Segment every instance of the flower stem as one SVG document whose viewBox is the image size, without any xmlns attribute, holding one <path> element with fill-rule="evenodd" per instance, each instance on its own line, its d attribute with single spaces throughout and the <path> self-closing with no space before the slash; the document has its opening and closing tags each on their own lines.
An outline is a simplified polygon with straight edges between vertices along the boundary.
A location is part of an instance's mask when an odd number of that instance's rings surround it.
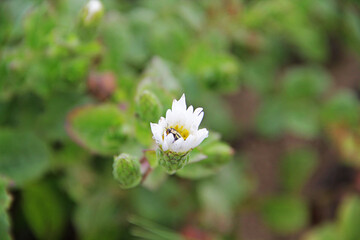
<svg viewBox="0 0 360 240">
<path fill-rule="evenodd" d="M 141 183 L 143 183 L 147 177 L 151 172 L 153 170 L 150 165 L 147 158 L 144 155 L 140 160 L 141 167 L 140 167 L 142 175 L 142 178 Z"/>
</svg>

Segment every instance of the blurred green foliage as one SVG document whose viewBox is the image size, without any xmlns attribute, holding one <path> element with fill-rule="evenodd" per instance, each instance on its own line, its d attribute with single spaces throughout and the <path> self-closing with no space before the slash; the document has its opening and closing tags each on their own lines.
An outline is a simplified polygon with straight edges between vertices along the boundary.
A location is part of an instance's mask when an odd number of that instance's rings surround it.
<svg viewBox="0 0 360 240">
<path fill-rule="evenodd" d="M 154 239 L 253 239 L 246 234 L 248 219 L 241 220 L 250 211 L 260 219 L 258 228 L 270 234 L 259 239 L 359 240 L 360 211 L 358 178 L 360 162 L 359 102 L 360 4 L 354 0 L 201 0 L 197 1 L 163 0 L 101 0 L 105 8 L 89 21 L 84 21 L 88 13 L 84 7 L 88 0 L 2 0 L 0 4 L 0 239 Z M 191 153 L 190 163 L 172 177 L 158 167 L 154 153 L 146 150 L 154 148 L 149 122 L 156 122 L 182 93 L 186 94 L 188 105 L 204 107 L 205 116 L 202 126 L 211 130 L 209 137 Z M 137 159 L 147 158 L 153 170 L 137 188 L 122 191 L 112 174 L 113 156 L 125 152 Z M 325 172 L 335 179 L 327 164 L 350 168 L 353 178 L 340 189 L 318 176 Z M 277 144 L 275 161 L 267 162 L 267 155 L 254 139 L 266 145 Z M 276 173 L 269 173 L 271 181 L 263 186 L 262 171 L 271 164 Z M 335 213 L 325 217 L 317 217 L 323 208 Z M 241 98 L 249 92 L 256 102 Z M 254 154 L 261 154 L 262 161 L 256 161 Z M 243 116 L 251 118 L 248 125 Z"/>
<path fill-rule="evenodd" d="M 0 181 L 0 236 L 4 239 L 6 240 L 11 239 L 10 236 L 10 224 L 9 217 L 7 211 L 9 209 L 11 202 L 11 197 L 6 190 L 7 182 L 5 179 L 1 178 Z"/>
</svg>

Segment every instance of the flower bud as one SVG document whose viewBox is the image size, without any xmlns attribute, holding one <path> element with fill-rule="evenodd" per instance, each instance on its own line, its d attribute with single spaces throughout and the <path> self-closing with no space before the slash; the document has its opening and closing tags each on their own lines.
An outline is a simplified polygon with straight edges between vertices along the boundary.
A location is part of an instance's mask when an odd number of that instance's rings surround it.
<svg viewBox="0 0 360 240">
<path fill-rule="evenodd" d="M 189 159 L 190 151 L 183 153 L 177 152 L 173 152 L 169 150 L 168 151 L 164 151 L 161 149 L 157 149 L 156 153 L 159 164 L 160 165 L 165 169 L 167 173 L 172 174 L 173 174 L 178 170 L 182 169 L 189 161 Z"/>
<path fill-rule="evenodd" d="M 161 114 L 162 110 L 162 106 L 159 100 L 156 95 L 151 92 L 147 90 L 143 90 L 139 95 L 137 101 L 137 111 L 141 119 L 147 122 L 152 122 L 158 119 Z"/>
<path fill-rule="evenodd" d="M 124 189 L 128 189 L 137 186 L 140 182 L 142 178 L 141 170 L 139 161 L 135 160 L 132 156 L 124 153 L 114 158 L 113 169 L 113 175 L 116 180 L 120 183 L 120 187 Z"/>
<path fill-rule="evenodd" d="M 90 0 L 86 4 L 81 11 L 80 15 L 79 32 L 80 37 L 84 40 L 88 39 L 95 35 L 97 29 L 100 23 L 104 13 L 104 9 L 103 5 L 100 0 Z"/>
<path fill-rule="evenodd" d="M 204 164 L 215 167 L 218 166 L 225 164 L 230 161 L 234 153 L 234 151 L 228 144 L 221 142 L 214 142 L 214 143 L 205 147 L 203 153 L 208 156 L 207 159 L 203 160 Z"/>
<path fill-rule="evenodd" d="M 102 4 L 100 0 L 90 0 L 84 7 L 82 10 L 81 19 L 84 26 L 97 25 L 100 21 L 101 20 L 104 13 L 104 9 Z"/>
<path fill-rule="evenodd" d="M 94 97 L 101 101 L 104 101 L 111 97 L 117 88 L 116 77 L 112 72 L 96 73 L 98 72 L 91 72 L 87 80 L 87 87 L 89 91 L 92 95 Z"/>
</svg>

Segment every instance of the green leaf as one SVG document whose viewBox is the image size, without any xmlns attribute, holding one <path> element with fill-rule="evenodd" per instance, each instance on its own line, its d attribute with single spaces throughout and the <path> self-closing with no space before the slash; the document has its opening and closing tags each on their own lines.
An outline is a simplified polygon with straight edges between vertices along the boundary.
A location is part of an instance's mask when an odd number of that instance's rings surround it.
<svg viewBox="0 0 360 240">
<path fill-rule="evenodd" d="M 205 160 L 201 160 L 200 162 L 192 163 L 191 163 L 187 165 L 182 169 L 176 172 L 176 176 L 177 175 L 183 178 L 194 179 L 199 179 L 207 177 L 212 175 L 215 174 L 217 169 L 215 168 L 209 167 L 201 163 Z M 191 158 L 193 154 L 189 156 Z M 204 157 L 206 157 L 205 154 Z"/>
<path fill-rule="evenodd" d="M 255 58 L 247 60 L 246 65 L 244 68 L 243 78 L 244 80 L 244 84 L 257 92 L 262 94 L 267 92 L 274 87 L 273 85 L 276 68 L 276 61 L 273 54 L 268 54 L 266 55 L 262 55 Z"/>
<path fill-rule="evenodd" d="M 261 209 L 261 213 L 264 220 L 267 225 L 274 231 L 281 234 L 286 234 L 293 233 L 300 230 L 305 227 L 308 221 L 309 215 L 306 203 L 301 199 L 288 196 L 277 196 L 265 200 L 265 201 Z"/>
<path fill-rule="evenodd" d="M 74 217 L 76 229 L 79 234 L 81 239 L 86 240 L 93 240 L 104 239 L 111 240 L 120 239 L 119 232 L 120 234 L 120 221 L 122 216 L 119 210 L 119 205 L 112 196 L 105 192 L 99 192 L 99 189 L 95 195 L 89 196 L 82 201 L 77 207 L 75 213 L 75 217 Z"/>
<path fill-rule="evenodd" d="M 190 41 L 188 29 L 181 23 L 170 18 L 163 19 L 155 20 L 155 24 L 150 25 L 150 36 L 147 36 L 148 45 L 152 55 L 157 55 L 166 59 L 171 60 L 175 62 L 179 61 L 182 54 L 187 48 L 191 41 Z M 163 23 L 166 22 L 166 24 Z"/>
<path fill-rule="evenodd" d="M 358 124 L 360 113 L 359 103 L 355 94 L 348 90 L 342 90 L 337 93 L 328 100 L 325 105 L 322 111 L 322 117 L 325 122 L 330 124 L 335 123 L 340 123 L 350 124 L 352 127 Z"/>
<path fill-rule="evenodd" d="M 0 179 L 0 210 L 6 210 L 10 207 L 11 201 L 12 200 L 10 196 L 10 194 L 9 196 L 6 189 L 7 185 L 7 181 L 5 179 L 1 178 Z"/>
<path fill-rule="evenodd" d="M 268 99 L 260 108 L 257 117 L 257 128 L 259 132 L 263 135 L 267 137 L 275 137 L 279 135 L 283 132 L 285 125 L 284 106 L 283 102 L 279 99 Z"/>
<path fill-rule="evenodd" d="M 9 240 L 11 239 L 9 232 L 10 226 L 10 222 L 9 217 L 7 213 L 7 211 L 10 206 L 11 200 L 11 196 L 7 193 L 6 189 L 7 183 L 4 179 L 0 178 L 0 239 Z"/>
<path fill-rule="evenodd" d="M 200 82 L 203 86 L 214 91 L 231 92 L 236 90 L 240 83 L 239 79 L 239 75 L 241 71 L 239 62 L 236 57 L 227 52 L 223 52 L 215 50 L 214 51 L 214 47 L 206 44 L 199 44 L 191 48 L 186 57 L 184 61 L 185 67 L 194 77 L 195 80 Z"/>
<path fill-rule="evenodd" d="M 8 240 L 12 239 L 9 233 L 10 225 L 10 223 L 9 218 L 7 214 L 4 210 L 0 210 L 0 238 L 6 240 Z"/>
<path fill-rule="evenodd" d="M 203 212 L 204 217 L 208 220 L 208 225 L 216 226 L 220 222 L 227 225 L 231 223 L 231 219 L 233 214 L 231 207 L 231 203 L 227 197 L 227 195 L 221 187 L 221 186 L 216 185 L 209 181 L 201 183 L 197 187 L 197 191 Z"/>
<path fill-rule="evenodd" d="M 89 158 L 89 154 L 86 150 L 82 148 L 72 141 L 68 139 L 67 141 L 62 142 L 62 144 L 61 149 L 54 151 L 52 157 L 51 161 L 52 167 L 59 168 L 72 168 L 77 163 L 81 163 L 82 165 L 84 161 Z"/>
<path fill-rule="evenodd" d="M 334 145 L 338 150 L 341 156 L 339 160 L 355 168 L 360 168 L 360 153 L 359 155 L 360 138 L 358 126 L 353 127 L 339 124 L 340 125 L 335 125 L 331 126 L 327 129 L 329 136 L 332 141 Z"/>
<path fill-rule="evenodd" d="M 360 198 L 357 196 L 348 196 L 344 201 L 341 206 L 339 211 L 338 222 L 339 235 L 341 240 L 356 240 L 360 239 L 360 230 L 359 226 L 360 218 Z"/>
<path fill-rule="evenodd" d="M 282 44 L 282 46 L 290 45 L 289 48 L 295 49 L 297 54 L 306 59 L 312 61 L 322 61 L 326 60 L 327 54 L 327 44 L 325 36 L 321 31 L 313 25 L 312 18 L 308 16 L 309 14 L 309 9 L 313 10 L 314 6 L 307 6 L 304 1 L 273 0 L 256 4 L 252 4 L 242 16 L 242 21 L 244 25 L 262 32 L 264 33 L 264 38 L 268 40 L 273 38 Z"/>
<path fill-rule="evenodd" d="M 285 157 L 282 160 L 280 164 L 280 170 L 282 182 L 286 190 L 293 192 L 299 192 L 308 179 L 311 175 L 315 169 L 317 161 L 317 157 L 316 153 L 311 150 L 307 149 L 297 149 L 287 153 Z"/>
<path fill-rule="evenodd" d="M 308 67 L 291 68 L 286 74 L 283 80 L 283 90 L 281 93 L 281 99 L 285 108 L 285 124 L 288 130 L 297 135 L 307 138 L 314 138 L 318 133 L 320 129 L 319 110 L 319 103 L 330 84 L 330 76 L 325 71 L 320 68 L 312 67 L 308 66 Z"/>
<path fill-rule="evenodd" d="M 143 181 L 142 186 L 153 191 L 159 189 L 164 182 L 169 176 L 161 167 L 157 167 L 153 169 L 146 178 L 144 182 Z"/>
<path fill-rule="evenodd" d="M 199 88 L 193 88 L 194 84 L 190 81 L 187 87 L 189 89 L 186 94 L 187 101 L 194 103 L 195 106 L 200 106 L 204 108 L 206 112 L 206 116 L 200 126 L 205 126 L 209 129 L 221 133 L 223 137 L 225 137 L 229 139 L 236 138 L 237 134 L 237 130 L 241 128 L 242 123 L 235 121 L 232 115 L 232 110 L 225 100 L 219 96 L 207 91 L 208 92 L 204 91 Z M 218 109 L 215 111 L 208 111 L 205 109 Z M 191 79 L 189 80 L 195 81 L 195 79 Z M 209 136 L 210 136 L 214 133 L 210 133 Z"/>
<path fill-rule="evenodd" d="M 152 168 L 155 169 L 158 165 L 158 159 L 156 157 L 156 151 L 154 150 L 146 150 L 144 153 L 147 160 Z"/>
<path fill-rule="evenodd" d="M 305 102 L 301 101 L 302 102 L 288 102 L 286 105 L 285 120 L 285 124 L 288 130 L 289 131 L 299 136 L 309 139 L 316 137 L 319 132 L 320 128 L 320 122 L 319 118 L 318 109 L 313 103 L 309 102 Z"/>
<path fill-rule="evenodd" d="M 44 142 L 31 132 L 22 132 L 17 130 L 5 129 L 0 129 L 0 175 L 3 175 L 15 181 L 15 183 L 20 185 L 39 177 L 43 174 L 49 165 L 49 160 L 50 154 L 48 148 Z"/>
<path fill-rule="evenodd" d="M 345 28 L 344 32 L 345 36 L 344 36 L 346 41 L 350 47 L 352 47 L 355 51 L 359 53 L 360 51 L 359 42 L 360 44 L 360 20 L 358 12 L 356 9 L 349 4 L 345 9 L 343 19 L 344 17 L 344 28 Z"/>
<path fill-rule="evenodd" d="M 152 121 L 156 121 L 160 118 L 161 114 L 165 114 L 166 109 L 171 106 L 171 103 L 175 96 L 176 92 L 176 96 L 180 97 L 179 92 L 180 88 L 178 79 L 176 79 L 171 70 L 169 63 L 158 57 L 153 57 L 146 66 L 146 67 L 141 76 L 141 79 L 137 87 L 137 91 L 136 95 L 137 101 L 137 107 L 136 109 L 139 114 L 139 117 L 144 121 L 141 123 L 146 123 L 146 127 L 148 130 L 148 124 L 151 119 L 147 117 L 144 118 L 145 115 L 141 113 L 139 103 L 140 103 L 139 98 L 145 93 L 151 93 L 153 99 L 150 99 L 153 105 L 151 108 L 155 108 L 152 112 Z M 143 110 L 149 111 L 150 110 L 145 107 Z"/>
<path fill-rule="evenodd" d="M 66 221 L 67 214 L 66 207 L 63 202 L 60 193 L 55 190 L 53 185 L 45 182 L 41 183 L 27 186 L 23 194 L 22 207 L 26 219 L 35 235 L 40 239 L 60 239 L 64 229 Z"/>
<path fill-rule="evenodd" d="M 161 224 L 171 225 L 172 224 L 176 224 L 180 221 L 183 221 L 188 214 L 193 210 L 194 206 L 194 200 L 188 189 L 184 187 L 179 185 L 173 178 L 169 178 L 155 191 L 151 191 L 151 190 L 139 187 L 131 190 L 131 206 L 133 209 L 132 213 L 140 216 L 157 222 Z M 159 176 L 161 177 L 165 175 Z"/>
<path fill-rule="evenodd" d="M 195 150 L 190 153 L 190 163 L 188 164 L 182 169 L 177 172 L 177 175 L 181 176 L 181 177 L 193 179 L 197 179 L 209 176 L 217 172 L 218 169 L 230 161 L 233 154 L 233 149 L 227 144 L 223 142 L 217 141 L 203 146 L 202 145 L 202 149 L 201 153 Z"/>
<path fill-rule="evenodd" d="M 141 237 L 144 239 L 175 240 L 182 240 L 183 238 L 178 234 L 176 232 L 157 224 L 150 221 L 137 216 L 132 216 L 129 218 L 129 222 L 136 225 L 140 227 L 141 228 L 136 228 L 131 231 L 134 236 Z"/>
<path fill-rule="evenodd" d="M 311 67 L 297 67 L 299 68 L 294 68 L 288 71 L 283 79 L 283 83 L 284 93 L 287 99 L 302 99 L 306 100 L 311 99 L 317 99 L 326 91 L 330 84 L 330 76 L 323 70 L 319 68 Z"/>
<path fill-rule="evenodd" d="M 172 91 L 176 91 L 180 88 L 179 84 L 177 80 L 174 76 L 166 61 L 165 61 L 159 57 L 153 57 L 146 67 L 145 71 L 144 72 L 144 78 L 139 85 L 139 90 L 142 89 L 146 86 L 151 88 L 151 86 L 155 84 L 155 85 L 160 86 L 167 90 Z M 160 98 L 162 96 L 156 95 Z"/>
<path fill-rule="evenodd" d="M 25 37 L 27 45 L 31 48 L 38 49 L 45 46 L 48 38 L 44 37 L 48 35 L 55 26 L 55 18 L 53 14 L 49 14 L 50 5 L 46 2 L 42 2 L 44 3 L 40 4 L 35 8 L 33 8 L 31 12 L 25 16 L 24 22 L 24 26 L 26 38 Z M 43 20 L 46 19 L 46 21 Z"/>
<path fill-rule="evenodd" d="M 197 192 L 201 208 L 202 217 L 203 217 L 208 226 L 215 228 L 221 228 L 220 225 L 223 226 L 231 225 L 235 213 L 234 209 L 242 203 L 249 195 L 252 190 L 253 185 L 250 181 L 243 165 L 236 165 L 243 161 L 236 159 L 239 161 L 232 161 L 226 166 L 219 171 L 219 173 L 210 178 L 203 181 L 197 185 Z"/>
<path fill-rule="evenodd" d="M 326 224 L 324 225 L 320 225 L 322 226 L 313 229 L 308 233 L 305 235 L 304 240 L 338 240 L 342 238 L 339 238 L 336 226 L 333 224 Z"/>
<path fill-rule="evenodd" d="M 110 155 L 118 153 L 127 136 L 126 131 L 123 124 L 124 120 L 124 116 L 123 114 L 116 105 L 105 104 L 103 105 L 89 105 L 75 109 L 68 116 L 67 128 L 68 132 L 72 138 L 77 143 L 93 152 L 106 155 Z"/>
<path fill-rule="evenodd" d="M 66 114 L 77 104 L 79 103 L 81 99 L 73 93 L 68 93 L 66 94 L 53 94 L 51 98 L 44 102 L 45 106 L 44 105 L 45 110 L 42 110 L 40 114 L 36 112 L 36 119 L 37 121 L 36 128 L 47 140 L 51 141 L 55 141 L 68 139 L 65 129 Z"/>
<path fill-rule="evenodd" d="M 125 59 L 131 62 L 134 62 L 138 64 L 143 61 L 146 56 L 145 51 L 140 51 L 144 49 L 142 46 L 139 46 L 140 50 L 139 50 L 132 45 L 133 42 L 137 43 L 138 39 L 132 37 L 128 26 L 129 24 L 127 20 L 117 12 L 113 11 L 111 17 L 112 18 L 105 18 L 106 22 L 100 28 L 101 36 L 103 40 L 105 49 L 104 59 L 106 66 L 111 68 L 115 71 L 120 71 Z"/>
</svg>

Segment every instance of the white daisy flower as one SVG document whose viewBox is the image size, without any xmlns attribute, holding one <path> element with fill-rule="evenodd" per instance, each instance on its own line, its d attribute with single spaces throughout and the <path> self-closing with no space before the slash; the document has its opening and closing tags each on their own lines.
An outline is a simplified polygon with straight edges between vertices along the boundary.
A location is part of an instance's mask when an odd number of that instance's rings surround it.
<svg viewBox="0 0 360 240">
<path fill-rule="evenodd" d="M 166 118 L 161 117 L 158 124 L 150 123 L 153 136 L 153 138 L 160 147 L 162 151 L 168 151 L 176 153 L 186 153 L 198 146 L 204 139 L 208 137 L 208 131 L 206 128 L 198 129 L 204 115 L 203 108 L 198 108 L 193 111 L 193 106 L 186 107 L 185 96 L 184 93 L 178 101 L 174 99 L 172 105 L 172 109 L 167 110 L 166 114 Z"/>
<path fill-rule="evenodd" d="M 103 6 L 101 2 L 102 1 L 96 0 L 90 0 L 85 6 L 87 13 L 85 17 L 85 22 L 89 23 L 92 20 L 95 15 L 96 14 L 101 12 L 102 10 L 103 12 Z"/>
</svg>

